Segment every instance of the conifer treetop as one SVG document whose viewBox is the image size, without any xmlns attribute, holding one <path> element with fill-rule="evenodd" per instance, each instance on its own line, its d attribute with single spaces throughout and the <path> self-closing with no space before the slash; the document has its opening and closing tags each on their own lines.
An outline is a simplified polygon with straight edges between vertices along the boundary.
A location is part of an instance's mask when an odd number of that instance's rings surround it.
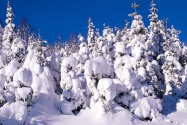
<svg viewBox="0 0 187 125">
<path fill-rule="evenodd" d="M 10 7 L 10 2 L 8 0 L 7 7 L 7 13 L 6 18 L 7 16 L 6 24 L 13 23 L 14 19 L 13 20 L 14 15 L 12 9 L 11 5 Z"/>
<path fill-rule="evenodd" d="M 136 12 L 132 12 L 134 13 L 128 15 L 129 17 L 133 17 L 134 18 L 137 14 L 138 16 L 137 9 L 140 8 L 140 5 L 136 3 L 136 0 L 134 0 L 134 1 L 131 6 L 134 10 Z"/>
<path fill-rule="evenodd" d="M 94 28 L 95 27 L 91 19 L 91 17 L 89 17 L 88 22 L 88 28 Z"/>
<path fill-rule="evenodd" d="M 150 12 L 151 14 L 147 17 L 150 18 L 150 21 L 155 22 L 159 21 L 158 20 L 158 15 L 155 13 L 159 11 L 158 10 L 155 6 L 157 5 L 153 2 L 155 1 L 153 0 L 151 2 L 151 6 L 150 4 L 151 7 Z"/>
<path fill-rule="evenodd" d="M 137 8 L 140 8 L 140 5 L 136 3 L 136 0 L 134 0 L 134 3 L 132 3 L 131 7 L 135 9 L 135 12 L 137 12 Z"/>
</svg>

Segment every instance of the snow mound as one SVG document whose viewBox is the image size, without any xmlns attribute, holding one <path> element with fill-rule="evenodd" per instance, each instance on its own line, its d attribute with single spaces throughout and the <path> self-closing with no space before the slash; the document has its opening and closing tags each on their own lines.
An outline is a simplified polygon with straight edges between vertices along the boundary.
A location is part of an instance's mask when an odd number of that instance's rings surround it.
<svg viewBox="0 0 187 125">
<path fill-rule="evenodd" d="M 20 125 L 24 124 L 25 121 L 28 115 L 27 107 L 26 103 L 25 103 L 21 101 L 17 101 L 17 102 L 9 104 L 10 103 L 6 103 L 1 109 L 0 107 L 0 123 L 5 124 L 20 124 Z"/>
<path fill-rule="evenodd" d="M 177 111 L 182 111 L 180 110 L 187 111 L 187 100 L 183 99 L 180 99 L 178 103 L 176 105 Z"/>
</svg>

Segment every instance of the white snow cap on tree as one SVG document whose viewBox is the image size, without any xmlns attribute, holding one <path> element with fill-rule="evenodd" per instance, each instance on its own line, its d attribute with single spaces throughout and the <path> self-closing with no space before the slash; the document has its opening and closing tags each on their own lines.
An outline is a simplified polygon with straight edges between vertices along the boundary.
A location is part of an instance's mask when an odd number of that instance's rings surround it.
<svg viewBox="0 0 187 125">
<path fill-rule="evenodd" d="M 104 79 L 100 79 L 98 83 L 98 87 L 97 87 L 99 94 L 100 98 L 101 98 L 105 101 L 109 101 L 113 100 L 116 96 L 116 85 L 114 83 L 112 79 L 106 78 L 102 78 Z"/>
<path fill-rule="evenodd" d="M 76 69 L 77 61 L 75 57 L 71 56 L 67 57 L 65 57 L 62 61 L 62 66 L 66 68 L 70 68 L 70 70 L 75 70 Z"/>
</svg>

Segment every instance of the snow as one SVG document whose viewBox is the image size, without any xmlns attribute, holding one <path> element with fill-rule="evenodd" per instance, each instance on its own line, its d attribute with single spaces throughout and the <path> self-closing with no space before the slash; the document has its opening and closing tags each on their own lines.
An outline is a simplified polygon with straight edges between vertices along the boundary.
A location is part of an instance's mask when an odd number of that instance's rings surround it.
<svg viewBox="0 0 187 125">
<path fill-rule="evenodd" d="M 101 79 L 99 80 L 97 90 L 98 88 L 99 94 L 100 96 L 104 96 L 104 97 L 106 101 L 110 101 L 114 99 L 116 96 L 116 85 L 114 84 L 112 79 L 106 78 Z"/>
<path fill-rule="evenodd" d="M 21 100 L 25 101 L 29 101 L 29 98 L 31 101 L 32 95 L 32 89 L 31 88 L 23 87 L 21 88 L 17 88 L 16 91 L 17 89 L 16 96 L 17 100 L 23 99 Z"/>
<path fill-rule="evenodd" d="M 15 74 L 13 78 L 14 83 L 15 82 L 19 82 L 25 85 L 26 86 L 31 86 L 32 82 L 32 72 L 31 71 L 27 69 L 22 67 L 22 68 L 19 69 Z"/>
<path fill-rule="evenodd" d="M 175 66 L 176 66 L 179 71 L 182 70 L 181 64 L 177 61 L 175 57 L 171 56 L 169 56 L 165 59 L 168 61 L 173 62 Z"/>
<path fill-rule="evenodd" d="M 35 34 L 26 34 L 30 38 L 25 38 L 23 32 L 18 32 L 14 23 L 14 15 L 8 1 L 6 27 L 0 27 L 0 120 L 0 124 L 5 125 L 15 124 L 24 125 L 22 124 L 31 125 L 43 124 L 56 125 L 75 125 L 79 124 L 84 125 L 121 125 L 125 124 L 130 125 L 183 125 L 187 124 L 186 116 L 187 114 L 187 68 L 186 64 L 187 56 L 187 46 L 181 44 L 179 37 L 180 32 L 173 27 L 169 28 L 166 25 L 166 21 L 158 19 L 157 10 L 152 0 L 149 18 L 150 18 L 150 23 L 148 27 L 144 27 L 143 17 L 136 12 L 130 15 L 133 19 L 130 27 L 127 21 L 124 29 L 114 28 L 105 25 L 101 35 L 99 29 L 96 29 L 91 19 L 88 20 L 88 34 L 86 40 L 80 33 L 77 40 L 73 35 L 72 39 L 66 43 L 58 43 L 53 46 L 49 45 L 46 40 L 42 40 L 40 36 L 36 37 Z M 139 6 L 134 1 L 133 6 L 135 8 Z"/>
<path fill-rule="evenodd" d="M 76 69 L 77 61 L 75 57 L 71 56 L 69 57 L 67 57 L 62 60 L 62 65 L 63 67 L 67 67 L 74 69 L 72 70 Z M 69 66 L 70 66 L 71 67 L 69 67 Z"/>
<path fill-rule="evenodd" d="M 13 60 L 12 59 L 10 63 L 9 63 L 7 67 L 5 67 L 5 76 L 13 76 L 16 71 L 18 70 L 19 66 L 18 60 L 15 58 Z"/>
<path fill-rule="evenodd" d="M 109 76 L 112 74 L 112 70 L 111 67 L 103 57 L 99 56 L 97 57 L 92 60 L 87 60 L 85 63 L 85 75 L 88 76 L 92 76 L 92 72 L 95 76 L 96 74 L 98 78 L 100 78 L 104 75 Z"/>
<path fill-rule="evenodd" d="M 144 67 L 140 67 L 139 69 L 138 67 L 138 74 L 137 78 L 141 81 L 145 81 L 146 79 L 146 69 Z"/>
<path fill-rule="evenodd" d="M 67 101 L 68 100 L 62 100 L 61 103 L 61 112 L 65 115 L 72 115 L 73 104 L 72 103 Z"/>
<path fill-rule="evenodd" d="M 4 85 L 5 79 L 4 75 L 0 74 L 0 91 L 3 89 Z"/>
<path fill-rule="evenodd" d="M 9 104 L 8 103 L 6 104 L 1 108 L 0 109 L 0 122 L 4 122 L 2 123 L 6 125 L 11 124 L 24 124 L 25 121 L 28 115 L 27 108 L 26 109 L 26 104 L 20 101 L 17 102 Z"/>
<path fill-rule="evenodd" d="M 180 110 L 184 111 L 187 111 L 187 100 L 183 99 L 180 99 L 178 103 L 177 102 L 176 107 L 177 111 L 182 111 Z"/>
<path fill-rule="evenodd" d="M 120 53 L 118 52 L 122 53 L 125 53 L 125 49 L 126 51 L 125 46 L 123 42 L 117 42 L 116 47 L 117 48 L 116 52 Z"/>
<path fill-rule="evenodd" d="M 44 105 L 37 103 L 33 108 L 31 113 L 30 114 L 29 118 L 26 122 L 26 124 L 32 124 L 30 125 L 37 124 L 42 124 L 59 125 L 64 124 L 62 125 L 67 125 L 72 124 L 70 125 L 75 125 L 79 124 L 84 125 L 90 124 L 91 125 L 107 125 L 109 124 L 114 125 L 121 124 L 125 123 L 129 125 L 133 125 L 133 122 L 134 118 L 129 111 L 126 110 L 116 105 L 114 109 L 111 113 L 107 115 L 103 115 L 98 112 L 97 113 L 97 109 L 90 109 L 88 108 L 76 116 L 70 115 L 62 115 L 59 111 L 55 109 L 50 107 L 51 104 L 46 105 L 47 108 L 44 108 Z"/>
<path fill-rule="evenodd" d="M 147 117 L 155 119 L 161 114 L 158 113 L 162 110 L 161 101 L 158 99 L 155 100 L 153 97 L 145 97 L 143 98 L 137 102 L 132 105 L 131 105 L 130 109 L 133 110 L 134 110 L 134 112 L 138 117 L 143 118 L 149 118 Z"/>
</svg>

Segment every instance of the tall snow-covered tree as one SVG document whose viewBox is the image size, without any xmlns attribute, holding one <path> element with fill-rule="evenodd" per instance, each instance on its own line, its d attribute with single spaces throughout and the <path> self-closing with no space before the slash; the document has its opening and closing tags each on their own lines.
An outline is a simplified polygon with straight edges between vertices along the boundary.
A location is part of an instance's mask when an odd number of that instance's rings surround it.
<svg viewBox="0 0 187 125">
<path fill-rule="evenodd" d="M 92 21 L 91 22 L 91 18 L 89 18 L 88 21 L 88 32 L 87 36 L 88 34 L 87 38 L 88 46 L 90 53 L 89 57 L 92 58 L 96 57 L 97 55 L 97 51 L 98 45 L 97 47 L 96 42 L 95 29 L 94 31 L 95 27 Z"/>
<path fill-rule="evenodd" d="M 0 25 L 0 107 L 2 107 L 6 101 L 6 99 L 5 99 L 3 90 L 4 88 L 4 81 L 5 83 L 4 79 L 5 81 L 4 74 L 4 68 L 3 70 L 4 66 L 4 55 L 2 49 L 2 42 L 3 28 L 1 27 L 1 23 Z"/>
<path fill-rule="evenodd" d="M 47 64 L 46 56 L 45 51 L 46 50 L 45 47 L 42 46 L 43 43 L 47 43 L 47 41 L 41 39 L 40 34 L 39 35 L 37 41 L 35 50 L 35 54 L 37 58 L 37 60 L 36 60 L 38 64 L 42 66 L 46 66 Z"/>
<path fill-rule="evenodd" d="M 13 41 L 13 40 L 15 37 L 16 36 L 15 25 L 13 21 L 14 21 L 14 17 L 13 19 L 14 15 L 12 9 L 11 5 L 10 7 L 10 3 L 8 0 L 7 12 L 6 16 L 7 18 L 5 22 L 6 22 L 6 25 L 4 29 L 3 40 L 3 50 L 6 56 L 6 58 L 9 58 L 9 55 L 11 51 L 11 45 Z"/>
<path fill-rule="evenodd" d="M 148 28 L 150 29 L 149 41 L 147 46 L 151 48 L 148 48 L 152 51 L 150 51 L 150 55 L 154 57 L 155 59 L 160 53 L 161 42 L 161 37 L 162 37 L 159 30 L 158 21 L 158 16 L 156 12 L 159 10 L 156 7 L 155 9 L 156 3 L 155 5 L 154 0 L 152 0 L 151 4 L 150 15 L 147 17 L 150 18 L 150 24 Z"/>
<path fill-rule="evenodd" d="M 95 41 L 95 30 L 94 32 L 95 27 L 90 17 L 89 16 L 88 23 L 88 32 L 87 36 L 88 34 L 87 39 L 88 43 L 94 43 Z"/>
<path fill-rule="evenodd" d="M 149 119 L 154 119 L 161 115 L 158 113 L 162 111 L 161 100 L 158 98 L 154 88 L 155 83 L 157 86 L 158 78 L 156 72 L 160 72 L 160 68 L 157 68 L 158 63 L 154 60 L 149 60 L 148 53 L 146 49 L 146 45 L 148 37 L 148 31 L 146 27 L 145 28 L 144 23 L 142 20 L 142 16 L 137 13 L 136 8 L 140 6 L 135 3 L 131 6 L 135 9 L 135 13 L 129 15 L 134 18 L 131 25 L 130 38 L 131 36 L 130 41 L 127 45 L 127 48 L 131 48 L 128 56 L 123 56 L 120 60 L 116 61 L 115 67 L 117 75 L 124 83 L 128 90 L 126 94 L 128 98 L 126 98 L 125 99 L 123 94 L 122 99 L 117 99 L 118 103 L 122 103 L 122 105 L 124 105 L 129 108 L 129 110 L 136 114 L 139 118 L 144 119 L 148 118 Z M 145 107 L 144 107 L 146 103 L 155 110 L 149 110 L 144 111 Z M 127 77 L 123 77 L 124 74 Z M 123 101 L 123 98 L 126 100 Z M 149 102 L 153 102 L 153 103 L 149 103 Z M 151 105 L 154 103 L 155 105 Z"/>
<path fill-rule="evenodd" d="M 165 79 L 166 88 L 166 92 L 165 95 L 171 95 L 175 97 L 176 98 L 186 98 L 187 96 L 187 92 L 186 94 L 187 88 L 187 84 L 186 80 L 187 78 L 185 74 L 185 67 L 183 63 L 185 58 L 181 44 L 179 37 L 180 31 L 175 29 L 174 26 L 172 26 L 170 31 L 171 33 L 171 37 L 168 45 L 168 49 L 164 54 L 165 58 L 165 62 L 162 67 L 163 72 Z"/>
<path fill-rule="evenodd" d="M 114 49 L 115 35 L 113 32 L 113 29 L 108 26 L 105 24 L 102 25 L 104 26 L 103 33 L 103 41 L 102 39 L 103 44 L 102 47 L 100 47 L 102 50 L 102 52 L 109 63 L 113 63 L 112 58 L 114 55 Z"/>
<path fill-rule="evenodd" d="M 76 77 L 76 75 L 75 70 L 77 65 L 77 61 L 75 57 L 71 56 L 67 57 L 66 57 L 62 60 L 61 67 L 61 80 L 60 85 L 63 90 L 63 93 L 61 95 L 61 99 L 62 103 L 61 108 L 61 112 L 64 114 L 73 114 L 71 113 L 77 114 L 81 109 L 85 108 L 86 104 L 84 96 L 82 90 L 82 86 L 81 88 L 80 82 Z"/>
</svg>

